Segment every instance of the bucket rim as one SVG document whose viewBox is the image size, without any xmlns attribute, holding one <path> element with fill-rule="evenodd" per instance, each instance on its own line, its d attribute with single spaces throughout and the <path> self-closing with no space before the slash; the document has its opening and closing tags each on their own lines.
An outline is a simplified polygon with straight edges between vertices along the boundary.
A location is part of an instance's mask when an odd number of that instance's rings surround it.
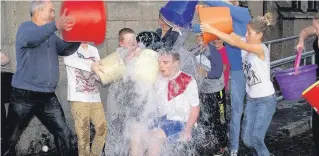
<svg viewBox="0 0 319 156">
<path fill-rule="evenodd" d="M 301 93 L 303 94 L 301 95 L 304 95 L 313 88 L 318 85 L 319 85 L 319 81 L 316 82 L 309 87 Z"/>
<path fill-rule="evenodd" d="M 295 69 L 293 68 L 289 68 L 281 71 L 275 72 L 275 77 L 280 77 L 285 76 L 294 75 L 295 71 Z M 315 70 L 319 67 L 315 64 L 311 64 L 309 65 L 300 66 L 299 69 L 299 74 L 307 72 L 314 70 Z M 304 68 L 309 67 L 306 69 Z"/>
</svg>

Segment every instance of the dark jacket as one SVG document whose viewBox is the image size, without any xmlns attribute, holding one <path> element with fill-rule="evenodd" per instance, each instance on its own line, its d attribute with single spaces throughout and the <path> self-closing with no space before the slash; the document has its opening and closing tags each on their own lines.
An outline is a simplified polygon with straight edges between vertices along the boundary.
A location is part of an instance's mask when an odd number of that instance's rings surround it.
<svg viewBox="0 0 319 156">
<path fill-rule="evenodd" d="M 161 38 L 162 46 L 164 48 L 172 48 L 175 43 L 177 40 L 179 36 L 179 33 L 175 31 L 172 30 L 172 28 L 168 30 L 164 37 Z M 160 37 L 162 34 L 162 29 L 160 28 L 156 30 L 156 32 Z"/>
<path fill-rule="evenodd" d="M 18 29 L 16 36 L 16 51 L 17 67 L 16 71 L 13 76 L 12 85 L 14 87 L 27 90 L 42 92 L 54 92 L 59 80 L 59 64 L 58 55 L 63 56 L 67 56 L 73 54 L 79 47 L 81 43 L 68 43 L 56 36 L 55 32 L 57 29 L 54 22 L 49 23 L 42 26 L 38 26 L 30 20 L 21 24 Z"/>
</svg>

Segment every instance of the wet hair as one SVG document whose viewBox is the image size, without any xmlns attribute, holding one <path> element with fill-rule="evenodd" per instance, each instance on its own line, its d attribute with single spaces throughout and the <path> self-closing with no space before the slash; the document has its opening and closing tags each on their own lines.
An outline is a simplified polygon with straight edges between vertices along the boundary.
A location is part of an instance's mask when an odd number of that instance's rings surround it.
<svg viewBox="0 0 319 156">
<path fill-rule="evenodd" d="M 119 41 L 123 41 L 124 39 L 124 37 L 122 37 L 126 34 L 130 34 L 128 33 L 135 34 L 135 32 L 131 29 L 129 28 L 124 28 L 120 30 L 118 34 Z"/>
<path fill-rule="evenodd" d="M 157 52 L 162 56 L 163 55 L 171 55 L 172 56 L 174 61 L 179 61 L 180 59 L 180 54 L 174 50 L 171 50 L 161 49 Z"/>
<path fill-rule="evenodd" d="M 36 10 L 44 8 L 47 1 L 43 0 L 35 0 L 31 2 L 30 5 L 29 11 L 31 18 L 34 14 L 34 13 Z"/>
<path fill-rule="evenodd" d="M 251 20 L 250 20 L 249 24 L 256 33 L 264 32 L 262 33 L 265 33 L 269 26 L 271 26 L 275 25 L 275 21 L 272 13 L 269 12 L 264 15 L 265 16 L 260 16 L 256 17 Z"/>
</svg>

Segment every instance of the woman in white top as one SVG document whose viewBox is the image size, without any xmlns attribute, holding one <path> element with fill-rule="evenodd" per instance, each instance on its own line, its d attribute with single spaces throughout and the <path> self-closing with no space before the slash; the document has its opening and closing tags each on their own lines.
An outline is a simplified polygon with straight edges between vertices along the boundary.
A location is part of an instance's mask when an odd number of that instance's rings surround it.
<svg viewBox="0 0 319 156">
<path fill-rule="evenodd" d="M 275 91 L 272 83 L 270 79 L 270 53 L 268 48 L 261 42 L 265 31 L 267 30 L 268 26 L 272 25 L 274 21 L 271 14 L 268 13 L 264 16 L 255 18 L 251 20 L 247 26 L 246 38 L 247 42 L 243 41 L 239 36 L 233 33 L 229 35 L 218 30 L 206 24 L 201 25 L 202 32 L 212 33 L 231 45 L 239 48 L 248 52 L 243 59 L 243 66 L 246 79 L 247 105 L 245 109 L 245 113 L 243 125 L 242 138 L 245 145 L 251 149 L 254 155 L 263 156 L 269 156 L 270 154 L 264 142 L 264 138 L 276 109 Z"/>
</svg>

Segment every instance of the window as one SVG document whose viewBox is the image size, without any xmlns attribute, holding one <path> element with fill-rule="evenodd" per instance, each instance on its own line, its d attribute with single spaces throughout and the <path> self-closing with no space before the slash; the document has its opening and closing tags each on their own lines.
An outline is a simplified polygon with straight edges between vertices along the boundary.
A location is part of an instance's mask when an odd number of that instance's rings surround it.
<svg viewBox="0 0 319 156">
<path fill-rule="evenodd" d="M 309 12 L 314 12 L 318 11 L 318 1 L 308 1 L 308 8 L 307 8 Z"/>
<path fill-rule="evenodd" d="M 301 9 L 301 1 L 291 1 L 291 9 L 292 9 L 296 10 L 294 9 L 299 10 Z"/>
</svg>

